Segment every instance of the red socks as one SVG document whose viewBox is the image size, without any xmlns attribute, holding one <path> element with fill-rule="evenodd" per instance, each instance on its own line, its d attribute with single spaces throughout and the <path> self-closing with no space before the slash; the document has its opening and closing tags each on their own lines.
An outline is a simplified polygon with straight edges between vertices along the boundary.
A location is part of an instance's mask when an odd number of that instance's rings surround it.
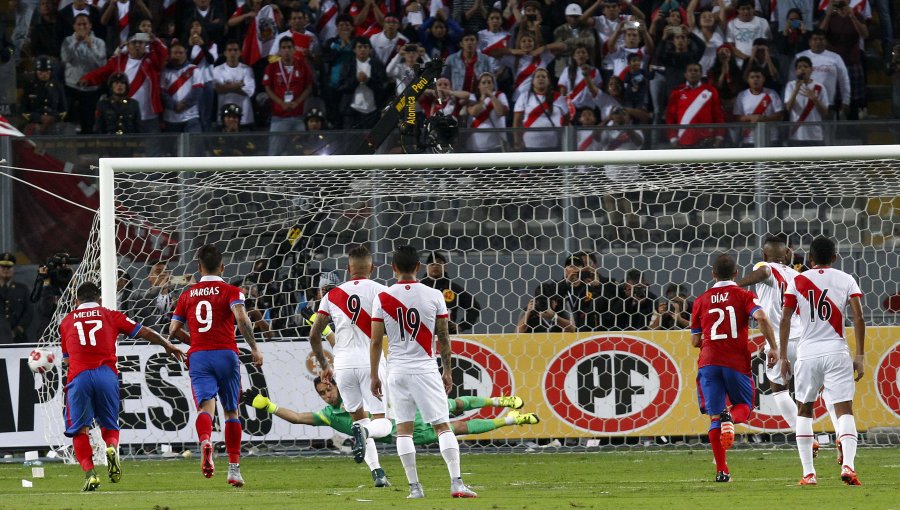
<svg viewBox="0 0 900 510">
<path fill-rule="evenodd" d="M 708 435 L 713 452 L 717 471 L 721 471 L 729 473 L 726 460 L 726 451 L 721 442 L 721 430 L 718 421 L 713 422 L 714 427 L 709 430 Z"/>
<path fill-rule="evenodd" d="M 210 439 L 212 428 L 212 418 L 210 414 L 205 412 L 200 412 L 195 423 L 198 436 L 200 442 Z"/>
<path fill-rule="evenodd" d="M 119 443 L 119 439 L 120 431 L 116 430 L 101 428 L 102 436 L 105 443 L 109 446 L 116 447 Z"/>
<path fill-rule="evenodd" d="M 242 430 L 239 419 L 230 419 L 225 421 L 225 439 L 226 449 L 229 459 L 229 463 L 236 464 L 240 462 L 240 454 Z"/>
<path fill-rule="evenodd" d="M 92 459 L 93 453 L 88 433 L 78 433 L 73 438 L 73 443 L 75 456 L 84 471 L 86 472 L 94 469 L 94 464 Z"/>
<path fill-rule="evenodd" d="M 750 407 L 746 404 L 739 404 L 731 407 L 730 413 L 733 419 L 734 423 L 746 423 L 749 417 L 751 411 Z"/>
</svg>

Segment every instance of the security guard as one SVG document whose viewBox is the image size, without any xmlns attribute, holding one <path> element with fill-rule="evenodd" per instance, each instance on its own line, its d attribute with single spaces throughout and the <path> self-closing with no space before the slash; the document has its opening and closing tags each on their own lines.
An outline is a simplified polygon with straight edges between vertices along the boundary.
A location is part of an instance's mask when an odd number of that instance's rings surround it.
<svg viewBox="0 0 900 510">
<path fill-rule="evenodd" d="M 251 137 L 219 136 L 211 140 L 209 151 L 212 156 L 251 156 L 257 154 L 257 147 Z M 240 121 L 242 117 L 242 108 L 236 104 L 230 103 L 223 106 L 221 111 L 223 122 L 221 133 L 236 133 L 240 132 Z"/>
<path fill-rule="evenodd" d="M 23 116 L 28 122 L 25 130 L 25 134 L 47 134 L 52 126 L 57 122 L 64 119 L 67 109 L 64 89 L 59 82 L 52 78 L 53 66 L 49 57 L 39 57 L 35 65 L 35 79 L 26 85 Z"/>
<path fill-rule="evenodd" d="M 141 114 L 138 102 L 128 96 L 129 82 L 127 75 L 123 73 L 113 73 L 108 80 L 109 94 L 101 98 L 97 105 L 95 132 L 99 134 L 113 134 L 117 135 L 139 133 L 140 129 L 139 125 Z"/>
<path fill-rule="evenodd" d="M 449 260 L 446 253 L 439 251 L 430 252 L 426 261 L 426 277 L 421 280 L 422 285 L 434 288 L 442 292 L 449 314 L 449 332 L 453 334 L 461 333 L 472 329 L 473 325 L 479 321 L 481 305 L 460 285 L 450 280 L 445 270 L 445 266 Z"/>
<path fill-rule="evenodd" d="M 12 281 L 15 271 L 16 257 L 11 253 L 0 253 L 0 344 L 17 343 L 28 343 L 26 332 L 33 318 L 33 309 L 29 297 L 30 293 L 26 285 Z"/>
</svg>

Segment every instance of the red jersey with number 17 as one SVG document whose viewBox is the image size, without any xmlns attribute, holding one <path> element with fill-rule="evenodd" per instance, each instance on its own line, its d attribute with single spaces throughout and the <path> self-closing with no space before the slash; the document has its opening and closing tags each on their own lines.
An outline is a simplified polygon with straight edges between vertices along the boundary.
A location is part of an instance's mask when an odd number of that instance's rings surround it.
<svg viewBox="0 0 900 510">
<path fill-rule="evenodd" d="M 244 295 L 239 288 L 225 283 L 219 276 L 203 276 L 200 282 L 185 290 L 180 296 L 171 320 L 187 323 L 191 338 L 190 352 L 209 350 L 231 350 L 238 353 L 234 334 L 235 321 L 231 307 L 244 304 Z"/>
<path fill-rule="evenodd" d="M 113 371 L 117 372 L 116 364 L 117 360 L 116 347 L 118 336 L 124 334 L 132 338 L 139 332 L 142 326 L 130 319 L 123 313 L 107 309 L 94 302 L 88 302 L 80 305 L 63 319 L 60 324 L 60 336 L 63 356 L 69 359 L 68 379 L 69 383 L 81 372 L 98 368 L 103 365 L 109 366 Z"/>
<path fill-rule="evenodd" d="M 748 336 L 749 319 L 756 310 L 761 308 L 754 293 L 737 286 L 734 281 L 720 281 L 698 298 L 694 303 L 692 311 L 691 328 L 692 334 L 702 334 L 702 341 L 698 367 L 711 366 L 727 367 L 749 375 L 751 370 Z"/>
</svg>

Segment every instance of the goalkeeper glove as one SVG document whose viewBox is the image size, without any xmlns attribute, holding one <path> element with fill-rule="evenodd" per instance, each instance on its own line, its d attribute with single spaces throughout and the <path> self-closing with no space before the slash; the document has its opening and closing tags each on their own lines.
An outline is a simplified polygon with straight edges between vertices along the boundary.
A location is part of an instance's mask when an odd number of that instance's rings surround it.
<svg viewBox="0 0 900 510">
<path fill-rule="evenodd" d="M 301 315 L 304 319 L 307 325 L 311 327 L 315 321 L 315 317 L 317 314 L 310 309 L 309 305 L 301 310 Z M 333 332 L 329 325 L 327 325 L 322 332 L 322 337 L 327 337 Z"/>
<path fill-rule="evenodd" d="M 257 409 L 265 409 L 268 413 L 273 414 L 277 411 L 279 407 L 276 403 L 272 402 L 269 398 L 261 394 L 257 394 L 253 399 L 252 406 Z"/>
</svg>

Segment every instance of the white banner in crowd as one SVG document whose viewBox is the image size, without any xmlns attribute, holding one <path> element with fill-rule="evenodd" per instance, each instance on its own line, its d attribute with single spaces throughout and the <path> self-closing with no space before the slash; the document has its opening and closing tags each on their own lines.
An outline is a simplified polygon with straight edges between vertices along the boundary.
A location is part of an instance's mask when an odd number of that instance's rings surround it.
<svg viewBox="0 0 900 510">
<path fill-rule="evenodd" d="M 122 443 L 186 443 L 197 441 L 194 425 L 196 414 L 187 368 L 166 356 L 160 347 L 152 345 L 120 345 L 118 350 L 122 403 L 120 419 Z M 61 438 L 64 431 L 64 398 L 60 349 L 55 347 L 56 367 L 46 379 L 31 372 L 26 363 L 33 346 L 1 345 L 0 350 L 0 447 L 48 446 L 47 434 Z M 317 369 L 308 342 L 273 342 L 259 344 L 264 357 L 262 370 L 252 366 L 248 348 L 242 344 L 242 389 L 266 388 L 270 397 L 281 405 L 299 411 L 316 411 L 325 406 L 312 385 Z M 333 437 L 334 431 L 329 428 L 294 425 L 242 404 L 240 411 L 245 424 L 243 440 L 265 436 L 265 440 L 325 439 Z M 220 409 L 216 430 L 223 429 Z"/>
</svg>

